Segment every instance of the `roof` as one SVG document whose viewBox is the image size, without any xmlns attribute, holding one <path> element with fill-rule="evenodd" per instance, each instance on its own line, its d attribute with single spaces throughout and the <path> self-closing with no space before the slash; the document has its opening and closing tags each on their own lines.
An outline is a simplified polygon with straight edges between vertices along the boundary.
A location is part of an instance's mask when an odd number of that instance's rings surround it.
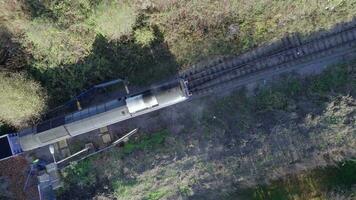
<svg viewBox="0 0 356 200">
<path fill-rule="evenodd" d="M 158 105 L 158 102 L 155 96 L 149 93 L 145 94 L 142 94 L 128 98 L 126 100 L 126 105 L 130 113 L 135 113 L 139 111 L 147 109 Z"/>
<path fill-rule="evenodd" d="M 50 177 L 46 172 L 44 175 L 38 176 L 38 180 L 39 182 L 38 187 L 38 191 L 40 198 L 40 200 L 56 200 L 55 195 L 51 184 Z"/>
<path fill-rule="evenodd" d="M 12 156 L 12 152 L 11 149 L 7 135 L 0 137 L 0 159 L 6 158 Z"/>
</svg>

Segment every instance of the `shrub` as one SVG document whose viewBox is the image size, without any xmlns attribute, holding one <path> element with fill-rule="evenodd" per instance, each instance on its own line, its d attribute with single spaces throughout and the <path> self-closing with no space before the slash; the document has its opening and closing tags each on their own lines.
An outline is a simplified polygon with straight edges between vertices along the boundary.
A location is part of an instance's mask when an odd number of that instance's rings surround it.
<svg viewBox="0 0 356 200">
<path fill-rule="evenodd" d="M 89 187 L 95 185 L 96 181 L 94 170 L 90 161 L 86 160 L 84 161 L 82 161 L 76 164 L 72 164 L 68 170 L 66 170 L 66 180 L 69 181 L 70 184 L 74 184 L 82 188 L 87 187 Z"/>
<path fill-rule="evenodd" d="M 92 10 L 94 7 L 94 5 L 92 5 L 92 0 L 79 0 L 75 1 L 67 0 L 52 0 L 48 5 L 49 8 L 52 12 L 54 16 L 52 16 L 56 19 L 56 23 L 64 27 L 68 28 L 72 25 L 77 24 L 87 19 L 91 14 Z"/>
<path fill-rule="evenodd" d="M 31 9 L 36 9 L 40 6 L 43 9 L 42 14 L 36 14 L 36 18 L 32 19 L 26 26 L 24 32 L 26 37 L 23 41 L 29 52 L 33 55 L 36 66 L 45 69 L 51 67 L 59 67 L 65 65 L 77 63 L 90 53 L 95 37 L 95 33 L 103 35 L 110 40 L 117 40 L 123 35 L 127 35 L 131 33 L 134 24 L 136 20 L 136 13 L 132 6 L 125 3 L 120 3 L 112 1 L 104 1 L 96 6 L 96 1 L 86 0 L 81 0 L 79 1 L 56 1 L 46 2 L 41 5 L 37 5 Z"/>
<path fill-rule="evenodd" d="M 0 114 L 0 120 L 6 123 L 16 127 L 22 127 L 27 125 L 26 123 L 32 120 L 37 119 L 40 115 L 45 109 L 46 101 L 46 95 L 40 86 L 35 82 L 29 79 L 23 74 L 14 74 L 0 73 Z"/>
<path fill-rule="evenodd" d="M 145 135 L 141 138 L 140 138 L 136 141 L 125 144 L 123 151 L 128 154 L 136 150 L 152 150 L 155 148 L 156 148 L 163 143 L 168 135 L 168 133 L 165 129 L 164 131 L 158 132 L 151 135 Z"/>
<path fill-rule="evenodd" d="M 112 184 L 114 192 L 114 196 L 118 198 L 118 199 L 122 199 L 129 198 L 131 194 L 131 189 L 136 186 L 136 182 L 134 181 L 127 181 L 125 182 L 120 180 L 118 181 L 117 181 Z"/>
<path fill-rule="evenodd" d="M 122 35 L 126 35 L 131 33 L 133 25 L 136 21 L 137 14 L 134 8 L 128 4 L 120 2 L 111 3 L 103 2 L 96 8 L 94 15 L 90 19 L 90 23 L 95 25 L 95 30 L 98 34 L 102 34 L 110 40 L 118 40 Z"/>
<path fill-rule="evenodd" d="M 156 190 L 158 191 L 153 191 L 148 194 L 144 199 L 147 200 L 158 200 L 165 196 L 165 194 L 168 192 L 164 190 Z"/>
<path fill-rule="evenodd" d="M 249 199 L 259 200 L 266 199 L 274 199 L 278 200 L 291 199 L 330 199 L 328 198 L 324 198 L 326 193 L 332 190 L 345 192 L 351 189 L 356 182 L 355 175 L 356 177 L 356 162 L 353 160 L 338 163 L 338 166 L 331 166 L 323 168 L 319 168 L 309 171 L 304 172 L 299 175 L 292 175 L 288 176 L 284 179 L 274 180 L 268 185 L 260 185 L 254 188 L 250 188 L 239 191 L 238 192 L 225 199 L 235 199 L 240 196 Z"/>
<path fill-rule="evenodd" d="M 346 65 L 342 65 L 340 66 L 334 67 L 330 67 L 326 72 L 321 75 L 315 77 L 312 83 L 309 87 L 309 91 L 312 93 L 323 93 L 328 92 L 333 89 L 337 89 L 341 87 L 350 82 L 351 82 L 348 73 Z"/>
<path fill-rule="evenodd" d="M 26 37 L 24 42 L 27 44 L 27 48 L 32 54 L 38 67 L 45 69 L 62 65 L 75 63 L 82 58 L 88 54 L 94 39 L 93 37 L 86 36 L 84 37 L 81 35 L 71 31 L 72 30 L 61 29 L 50 21 L 41 19 L 36 19 L 31 22 L 28 26 L 26 32 Z"/>
<path fill-rule="evenodd" d="M 141 28 L 143 29 L 139 29 L 135 30 L 134 35 L 136 43 L 141 44 L 143 46 L 148 46 L 155 40 L 155 36 L 153 32 L 153 31 L 148 28 Z"/>
<path fill-rule="evenodd" d="M 300 80 L 292 78 L 288 78 L 290 79 L 283 80 L 283 84 L 279 84 L 276 89 L 277 89 L 288 96 L 296 96 L 300 94 L 303 90 L 303 86 Z"/>
<path fill-rule="evenodd" d="M 284 94 L 280 92 L 271 90 L 272 89 L 264 89 L 258 93 L 256 97 L 256 101 L 257 109 L 260 110 L 268 110 L 281 109 L 285 109 L 288 103 L 288 100 Z"/>
</svg>

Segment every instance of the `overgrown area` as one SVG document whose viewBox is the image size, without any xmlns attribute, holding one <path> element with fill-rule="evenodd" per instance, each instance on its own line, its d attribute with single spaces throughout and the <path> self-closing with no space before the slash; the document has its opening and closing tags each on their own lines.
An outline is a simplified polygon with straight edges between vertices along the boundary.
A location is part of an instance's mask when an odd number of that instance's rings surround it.
<svg viewBox="0 0 356 200">
<path fill-rule="evenodd" d="M 0 2 L 0 70 L 9 73 L 23 73 L 27 80 L 18 82 L 24 84 L 36 82 L 43 88 L 38 96 L 30 95 L 33 90 L 29 90 L 28 99 L 33 107 L 22 112 L 17 107 L 16 101 L 22 101 L 20 97 L 14 101 L 5 102 L 13 112 L 5 119 L 1 117 L 2 122 L 19 128 L 19 121 L 32 121 L 45 110 L 43 103 L 47 104 L 49 109 L 62 103 L 92 85 L 108 79 L 127 78 L 133 85 L 145 85 L 173 75 L 179 70 L 199 61 L 221 55 L 230 55 L 240 53 L 261 44 L 281 37 L 287 33 L 297 32 L 306 35 L 313 31 L 330 27 L 335 23 L 350 20 L 355 12 L 355 1 L 338 0 L 321 2 L 317 0 L 308 1 L 238 0 L 240 1 L 228 0 L 224 1 L 212 0 L 195 1 L 191 0 L 172 1 L 154 0 L 115 1 L 89 0 L 72 1 L 64 0 L 9 0 Z M 9 118 L 18 120 L 9 122 Z"/>
<path fill-rule="evenodd" d="M 141 125 L 143 129 L 158 130 L 154 133 L 142 133 L 137 137 L 132 139 L 122 147 L 103 154 L 84 162 L 73 166 L 66 171 L 65 181 L 68 186 L 59 195 L 59 199 L 84 199 L 88 198 L 129 199 L 288 199 L 318 199 L 353 198 L 355 194 L 355 175 L 354 148 L 356 144 L 355 126 L 356 94 L 355 63 L 329 67 L 324 73 L 307 78 L 302 78 L 295 75 L 286 75 L 282 80 L 267 87 L 261 87 L 248 96 L 243 89 L 221 99 L 206 99 L 162 111 L 157 115 L 151 115 L 135 121 L 135 126 Z M 88 184 L 80 184 L 89 177 L 93 177 Z M 83 171 L 86 173 L 74 174 Z"/>
<path fill-rule="evenodd" d="M 287 33 L 299 33 L 302 35 L 306 35 L 311 32 L 320 29 L 327 29 L 336 23 L 349 20 L 353 17 L 356 10 L 356 1 L 352 0 L 337 0 L 323 1 L 313 0 L 309 1 L 295 0 L 280 1 L 268 0 L 205 0 L 195 1 L 196 0 L 176 1 L 152 0 L 148 7 L 152 10 L 152 15 L 151 22 L 160 26 L 164 32 L 171 51 L 180 63 L 187 64 L 216 55 L 237 54 L 256 46 L 275 39 L 283 37 Z"/>
<path fill-rule="evenodd" d="M 289 176 L 283 179 L 274 181 L 267 185 L 262 185 L 255 188 L 241 190 L 234 194 L 228 195 L 226 199 L 236 199 L 237 197 L 240 199 L 251 199 L 262 200 L 271 199 L 276 200 L 299 199 L 311 199 L 315 198 L 320 199 L 341 199 L 350 197 L 350 199 L 354 198 L 356 194 L 355 191 L 352 191 L 356 181 L 356 160 L 351 160 L 349 161 L 341 162 L 334 166 L 325 167 L 316 169 L 296 175 Z"/>
<path fill-rule="evenodd" d="M 128 142 L 125 146 L 76 164 L 64 171 L 65 188 L 57 194 L 60 199 L 86 199 L 90 198 L 129 199 L 213 199 L 236 198 L 240 195 L 247 195 L 246 198 L 267 199 L 284 198 L 297 199 L 314 198 L 353 197 L 355 179 L 347 179 L 347 184 L 340 179 L 347 172 L 354 172 L 354 161 L 343 162 L 354 157 L 355 137 L 355 63 L 332 67 L 324 74 L 305 79 L 293 76 L 286 76 L 281 83 L 259 89 L 249 96 L 242 90 L 222 99 L 207 98 L 175 107 L 138 119 L 136 123 L 149 130 Z M 276 1 L 272 0 L 171 0 L 77 0 L 0 0 L 0 134 L 7 133 L 13 128 L 21 128 L 38 120 L 44 112 L 61 104 L 90 86 L 109 79 L 127 78 L 131 84 L 140 87 L 171 76 L 197 62 L 222 55 L 234 55 L 282 37 L 288 33 L 299 33 L 303 36 L 320 29 L 328 29 L 336 23 L 352 20 L 356 12 L 356 0 L 307 1 L 297 0 Z M 339 167 L 311 171 L 307 170 L 341 162 Z M 329 182 L 329 176 L 319 174 L 337 170 L 336 179 Z M 302 173 L 283 180 L 278 179 L 292 173 Z M 311 185 L 309 190 L 302 187 L 304 183 Z M 349 187 L 333 190 L 343 184 Z"/>
</svg>

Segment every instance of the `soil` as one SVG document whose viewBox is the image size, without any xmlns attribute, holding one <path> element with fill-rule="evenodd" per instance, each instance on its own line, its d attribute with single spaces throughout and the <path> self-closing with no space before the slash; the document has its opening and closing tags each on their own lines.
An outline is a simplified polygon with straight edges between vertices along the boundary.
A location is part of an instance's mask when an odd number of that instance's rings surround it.
<svg viewBox="0 0 356 200">
<path fill-rule="evenodd" d="M 5 178 L 3 179 L 7 184 L 6 192 L 1 190 L 0 199 L 12 200 L 37 200 L 39 199 L 37 187 L 37 179 L 35 175 L 30 176 L 28 183 L 28 185 L 24 191 L 25 184 L 29 170 L 30 170 L 30 166 L 27 160 L 22 156 L 18 156 L 0 162 L 0 177 Z"/>
</svg>

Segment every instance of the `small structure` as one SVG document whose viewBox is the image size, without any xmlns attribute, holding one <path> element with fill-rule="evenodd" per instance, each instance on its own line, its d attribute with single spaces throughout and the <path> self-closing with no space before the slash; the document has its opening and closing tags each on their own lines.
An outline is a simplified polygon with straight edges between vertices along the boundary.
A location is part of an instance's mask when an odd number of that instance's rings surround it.
<svg viewBox="0 0 356 200">
<path fill-rule="evenodd" d="M 55 148 L 57 151 L 58 152 L 59 152 L 62 158 L 64 158 L 70 156 L 71 154 L 67 141 L 67 139 L 63 139 L 65 140 L 62 140 L 54 144 Z"/>
<path fill-rule="evenodd" d="M 60 177 L 57 168 L 57 164 L 55 163 L 51 163 L 47 165 L 46 166 L 46 170 L 42 174 L 37 177 L 38 179 L 38 190 L 40 198 L 40 200 L 56 200 L 55 195 L 53 190 L 55 190 L 63 186 L 62 182 L 60 181 Z"/>
<path fill-rule="evenodd" d="M 110 133 L 107 126 L 100 128 L 100 132 L 99 136 L 100 136 L 104 144 L 107 144 L 111 142 L 112 140 Z"/>
<path fill-rule="evenodd" d="M 13 156 L 21 153 L 22 151 L 21 147 L 17 138 L 17 134 L 8 134 L 6 135 L 0 136 L 0 161 L 3 159 L 9 158 Z"/>
<path fill-rule="evenodd" d="M 37 177 L 38 179 L 38 187 L 39 199 L 42 200 L 56 200 L 55 195 L 53 191 L 52 185 L 51 184 L 49 175 L 46 173 L 43 174 Z"/>
</svg>

